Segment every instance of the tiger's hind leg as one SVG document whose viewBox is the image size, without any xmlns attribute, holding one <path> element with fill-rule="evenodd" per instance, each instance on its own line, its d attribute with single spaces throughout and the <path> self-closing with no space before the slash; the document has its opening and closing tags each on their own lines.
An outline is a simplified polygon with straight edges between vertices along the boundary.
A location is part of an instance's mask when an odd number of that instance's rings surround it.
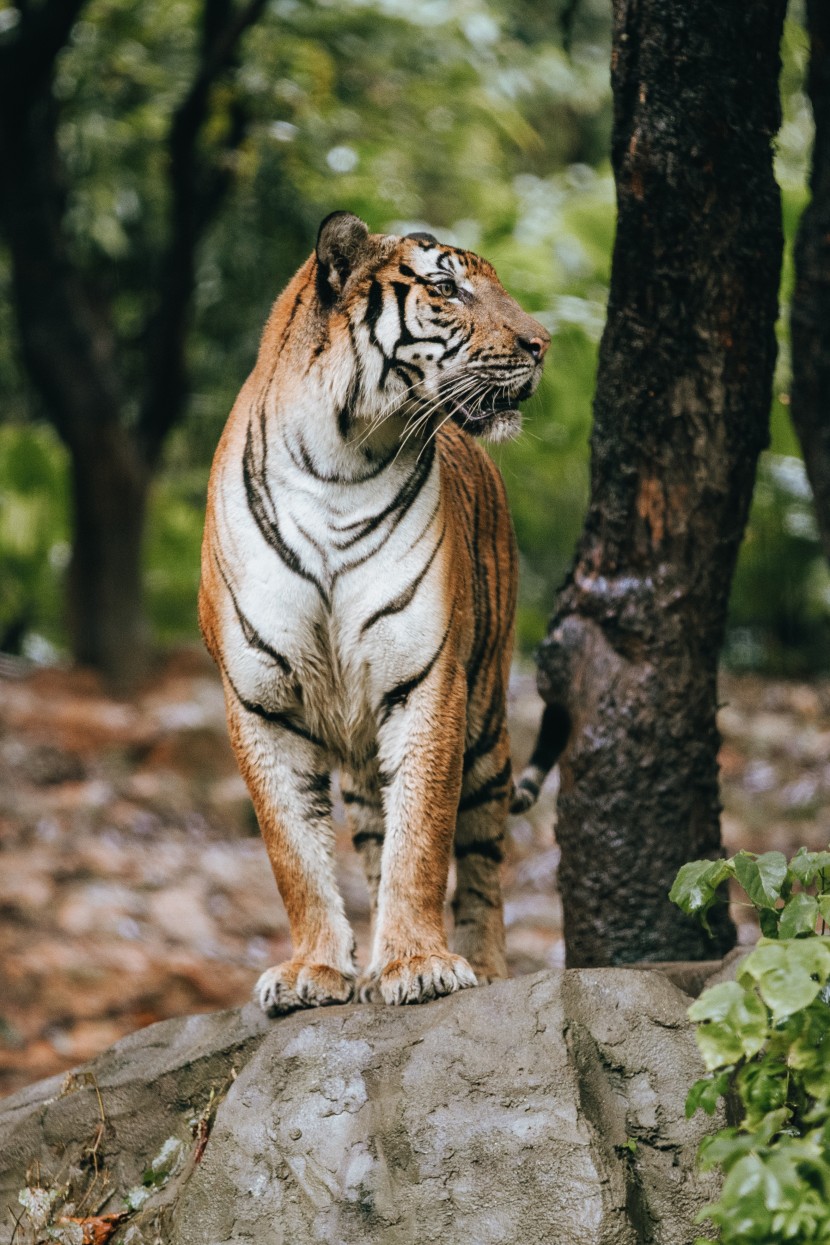
<svg viewBox="0 0 830 1245">
<path fill-rule="evenodd" d="M 353 844 L 361 859 L 363 865 L 369 892 L 371 919 L 373 928 L 376 920 L 385 827 L 377 761 L 365 769 L 341 770 L 341 789 L 351 831 Z"/>
<path fill-rule="evenodd" d="M 509 746 L 505 730 L 490 753 L 471 764 L 464 776 L 454 842 L 457 879 L 453 902 L 454 924 L 453 950 L 468 960 L 480 983 L 508 977 L 500 874 L 509 800 L 512 787 Z"/>
</svg>

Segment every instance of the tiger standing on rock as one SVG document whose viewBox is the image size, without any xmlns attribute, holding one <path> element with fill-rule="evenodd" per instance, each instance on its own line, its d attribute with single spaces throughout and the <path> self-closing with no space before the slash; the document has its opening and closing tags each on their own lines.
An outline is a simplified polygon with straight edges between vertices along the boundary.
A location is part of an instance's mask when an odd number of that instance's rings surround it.
<svg viewBox="0 0 830 1245">
<path fill-rule="evenodd" d="M 206 643 L 222 674 L 231 740 L 252 798 L 290 924 L 294 956 L 261 975 L 255 993 L 267 1014 L 376 996 L 391 1004 L 414 1003 L 507 975 L 499 868 L 512 783 L 505 713 L 517 584 L 515 543 L 500 474 L 472 437 L 508 438 L 521 426 L 516 404 L 535 392 L 550 335 L 507 294 L 489 263 L 469 252 L 440 244 L 430 235 L 372 236 L 361 219 L 340 211 L 321 223 L 316 250 L 273 306 L 255 367 L 240 394 L 217 449 L 210 480 L 200 589 L 200 621 Z M 358 984 L 352 933 L 335 880 L 329 772 L 339 765 L 355 843 L 365 865 L 374 916 L 372 961 Z M 447 949 L 442 910 L 453 844 L 457 863 L 454 951 Z"/>
</svg>

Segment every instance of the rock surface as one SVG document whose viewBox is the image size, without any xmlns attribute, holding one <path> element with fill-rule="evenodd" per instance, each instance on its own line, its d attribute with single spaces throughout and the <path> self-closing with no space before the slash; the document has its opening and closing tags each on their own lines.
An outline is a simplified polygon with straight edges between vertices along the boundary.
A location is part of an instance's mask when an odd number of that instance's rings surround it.
<svg viewBox="0 0 830 1245">
<path fill-rule="evenodd" d="M 21 1213 L 20 1190 L 38 1186 L 49 1209 L 42 1239 L 73 1240 L 60 1216 L 107 1214 L 132 1206 L 111 1238 L 113 1245 L 233 1245 L 237 1243 L 355 1245 L 686 1245 L 695 1238 L 694 1213 L 715 1195 L 713 1179 L 694 1170 L 696 1148 L 711 1120 L 684 1117 L 685 1094 L 702 1069 L 686 1014 L 689 998 L 658 972 L 607 969 L 541 972 L 409 1009 L 349 1005 L 268 1022 L 253 1008 L 162 1022 L 128 1037 L 68 1078 L 42 1082 L 0 1103 L 0 1204 Z M 39 1239 L 24 1212 L 16 1243 Z M 15 1226 L 8 1216 L 0 1228 L 0 1243 L 9 1243 Z"/>
</svg>

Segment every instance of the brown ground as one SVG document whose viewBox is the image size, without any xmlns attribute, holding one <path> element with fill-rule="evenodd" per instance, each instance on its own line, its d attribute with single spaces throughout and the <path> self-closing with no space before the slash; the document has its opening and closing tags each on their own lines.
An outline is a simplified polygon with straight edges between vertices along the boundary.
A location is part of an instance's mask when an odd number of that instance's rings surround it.
<svg viewBox="0 0 830 1245">
<path fill-rule="evenodd" d="M 289 954 L 286 922 L 245 791 L 226 741 L 221 690 L 206 657 L 189 650 L 170 657 L 140 697 L 129 703 L 108 699 L 90 674 L 0 666 L 0 1093 L 84 1061 L 131 1029 L 174 1014 L 222 1007 L 246 1001 L 259 970 Z M 826 846 L 830 840 L 830 687 L 727 677 L 722 687 L 724 829 L 729 850 Z M 514 973 L 562 964 L 561 907 L 555 884 L 558 855 L 552 833 L 555 777 L 531 818 L 514 821 L 505 876 L 509 959 Z M 361 870 L 340 817 L 340 877 L 363 955 L 367 944 L 367 900 Z M 518 757 L 526 756 L 540 711 L 530 675 L 515 678 L 512 728 Z M 746 923 L 740 936 L 751 941 L 754 928 Z"/>
</svg>

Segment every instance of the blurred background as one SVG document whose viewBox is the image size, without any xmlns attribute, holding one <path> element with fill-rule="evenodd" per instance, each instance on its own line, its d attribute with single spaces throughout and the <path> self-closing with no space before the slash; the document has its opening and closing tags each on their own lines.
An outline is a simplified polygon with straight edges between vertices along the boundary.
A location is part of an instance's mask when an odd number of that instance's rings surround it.
<svg viewBox="0 0 830 1245">
<path fill-rule="evenodd" d="M 145 560 L 148 608 L 160 646 L 196 639 L 195 601 L 206 482 L 214 447 L 233 400 L 252 365 L 269 304 L 312 248 L 320 218 L 338 206 L 356 211 L 377 231 L 401 232 L 420 227 L 491 258 L 507 287 L 554 335 L 542 386 L 527 410 L 521 439 L 495 452 L 509 491 L 523 559 L 518 644 L 528 657 L 543 634 L 555 591 L 567 571 L 586 502 L 591 405 L 614 233 L 614 192 L 610 168 L 609 7 L 604 0 L 581 0 L 570 20 L 565 0 L 503 4 L 438 0 L 389 0 L 380 4 L 274 0 L 244 38 L 241 61 L 210 124 L 221 127 L 238 91 L 254 116 L 243 145 L 233 153 L 233 185 L 199 247 L 192 319 L 187 341 L 188 389 L 184 419 L 169 437 L 150 500 Z M 168 208 L 165 137 L 171 115 L 193 76 L 199 32 L 196 0 L 90 0 L 58 61 L 55 84 L 61 105 L 59 141 L 69 178 L 65 223 L 74 260 L 110 282 L 112 311 L 129 365 L 152 289 Z M 819 550 L 807 486 L 788 418 L 788 300 L 792 280 L 791 243 L 803 204 L 811 139 L 811 113 L 802 89 L 808 44 L 798 20 L 788 22 L 782 83 L 784 117 L 777 157 L 788 245 L 782 288 L 779 359 L 770 450 L 762 464 L 753 512 L 734 585 L 726 661 L 730 668 L 797 674 L 823 670 L 829 661 L 830 579 Z M 71 539 L 67 456 L 22 368 L 8 255 L 0 240 L 0 561 L 0 648 L 41 661 L 62 656 L 67 647 L 63 586 Z"/>
<path fill-rule="evenodd" d="M 424 230 L 490 258 L 506 286 L 553 334 L 544 381 L 526 409 L 523 436 L 493 452 L 506 481 L 522 555 L 514 718 L 518 752 L 528 748 L 536 718 L 531 659 L 576 544 L 587 499 L 588 449 L 597 348 L 603 325 L 616 215 L 610 166 L 609 4 L 597 0 L 269 0 L 240 38 L 238 57 L 214 83 L 202 139 L 224 177 L 222 198 L 200 236 L 186 340 L 186 387 L 182 415 L 168 437 L 149 495 L 143 575 L 157 661 L 137 696 L 114 700 L 94 675 L 70 669 L 65 587 L 72 542 L 70 459 L 22 362 L 10 254 L 0 234 L 0 962 L 0 1088 L 10 1088 L 86 1057 L 131 1028 L 167 1014 L 242 1001 L 257 971 L 285 954 L 287 931 L 255 824 L 225 741 L 221 691 L 197 641 L 196 597 L 206 482 L 213 451 L 234 397 L 253 363 L 269 304 L 312 248 L 320 218 L 338 207 L 358 212 L 378 232 Z M 770 449 L 764 456 L 732 594 L 723 683 L 725 835 L 731 848 L 826 846 L 830 784 L 830 577 L 819 547 L 809 490 L 788 416 L 788 303 L 792 280 L 792 240 L 804 202 L 813 123 L 803 87 L 808 44 L 795 5 L 785 33 L 782 85 L 784 120 L 775 156 L 787 235 Z M 170 213 L 167 142 L 171 119 L 198 73 L 204 6 L 196 0 L 87 0 L 56 60 L 52 88 L 65 193 L 62 228 L 69 260 L 105 290 L 125 380 L 124 428 L 135 418 L 128 387 L 142 381 L 143 330 L 164 272 Z M 551 792 L 532 820 L 516 824 L 507 874 L 511 963 L 516 971 L 562 962 L 561 915 L 554 894 L 556 862 Z M 352 857 L 343 863 L 343 884 L 361 937 L 365 937 L 365 894 Z M 0 2 L 0 39 L 13 37 L 23 6 Z M 244 113 L 240 141 L 226 140 Z"/>
</svg>

